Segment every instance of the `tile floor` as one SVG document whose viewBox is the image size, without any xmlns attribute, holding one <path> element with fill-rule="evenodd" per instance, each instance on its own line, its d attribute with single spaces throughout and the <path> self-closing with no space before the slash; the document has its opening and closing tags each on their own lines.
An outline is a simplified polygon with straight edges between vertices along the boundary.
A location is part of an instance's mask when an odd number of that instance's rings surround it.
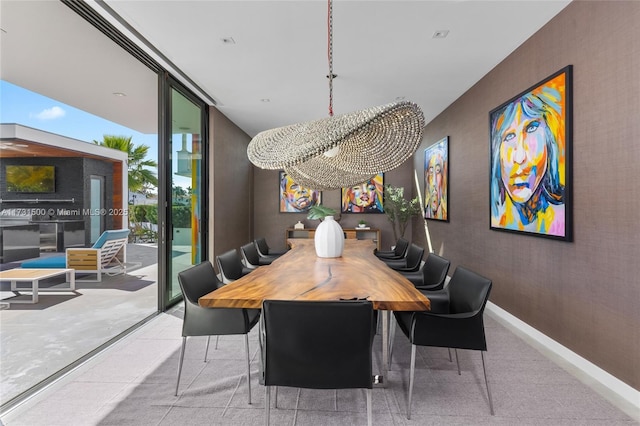
<svg viewBox="0 0 640 426">
<path fill-rule="evenodd" d="M 181 311 L 177 309 L 170 313 L 160 315 L 118 343 L 1 418 L 6 426 L 103 425 L 194 425 L 202 424 L 251 425 L 264 422 L 264 388 L 258 384 L 257 326 L 250 334 L 253 404 L 248 405 L 244 363 L 243 337 L 237 336 L 222 336 L 217 350 L 210 349 L 208 362 L 203 362 L 205 338 L 192 338 L 188 340 L 179 396 L 174 396 L 176 375 L 181 337 Z M 412 421 L 406 418 L 406 394 L 410 346 L 401 332 L 396 334 L 393 363 L 387 388 L 374 388 L 374 424 L 383 425 L 425 424 L 550 425 L 631 425 L 640 422 L 639 410 L 587 384 L 588 379 L 577 377 L 501 324 L 501 320 L 485 314 L 488 345 L 487 364 L 496 414 L 490 416 L 479 353 L 459 350 L 462 373 L 459 377 L 454 363 L 449 362 L 446 350 L 441 348 L 418 348 Z M 364 392 L 355 390 L 323 391 L 281 388 L 277 408 L 271 408 L 271 424 L 326 425 L 366 424 Z M 379 359 L 379 349 L 373 359 L 377 366 Z"/>
</svg>

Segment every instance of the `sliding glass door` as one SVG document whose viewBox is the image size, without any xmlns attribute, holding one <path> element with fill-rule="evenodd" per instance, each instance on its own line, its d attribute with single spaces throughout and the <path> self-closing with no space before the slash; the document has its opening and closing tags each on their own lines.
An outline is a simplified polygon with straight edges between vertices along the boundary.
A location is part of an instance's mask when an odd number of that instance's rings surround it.
<svg viewBox="0 0 640 426">
<path fill-rule="evenodd" d="M 169 79 L 168 98 L 169 118 L 166 123 L 170 126 L 167 150 L 168 166 L 165 175 L 168 183 L 166 219 L 169 225 L 166 236 L 167 278 L 165 290 L 166 306 L 170 306 L 181 297 L 177 274 L 195 264 L 200 263 L 205 257 L 204 209 L 203 196 L 205 192 L 204 165 L 204 125 L 206 114 L 205 106 L 199 100 L 180 88 L 176 83 Z"/>
<path fill-rule="evenodd" d="M 80 222 L 83 235 L 72 245 L 90 247 L 105 230 L 130 229 L 123 271 L 116 275 L 103 273 L 99 282 L 76 281 L 76 291 L 69 294 L 41 294 L 38 304 L 19 303 L 31 295 L 11 293 L 8 281 L 0 284 L 0 411 L 14 405 L 62 375 L 152 316 L 182 299 L 176 274 L 206 258 L 205 166 L 207 106 L 143 53 L 126 42 L 85 2 L 59 2 L 2 2 L 3 26 L 3 75 L 0 81 L 1 121 L 10 135 L 25 131 L 29 138 L 10 136 L 0 142 L 0 199 L 6 200 L 0 209 L 3 225 L 29 226 L 29 233 L 18 236 L 19 244 L 30 244 L 31 249 L 14 259 L 0 257 L 0 270 L 19 268 L 22 262 L 55 256 L 64 258 L 68 237 L 59 247 L 55 240 L 57 233 L 48 231 L 51 220 L 59 225 Z M 5 164 L 55 166 L 55 188 L 37 197 L 7 192 Z M 55 341 L 57 350 L 47 350 L 47 343 Z M 91 60 L 82 60 L 90 50 L 93 55 Z M 95 32 L 99 29 L 105 33 L 105 39 Z M 32 355 L 46 352 L 46 358 Z"/>
<path fill-rule="evenodd" d="M 130 230 L 129 239 L 118 255 L 124 268 L 113 265 L 109 272 L 98 276 L 76 271 L 76 292 L 46 292 L 47 287 L 67 287 L 65 275 L 42 280 L 37 303 L 23 303 L 32 300 L 30 292 L 13 293 L 7 281 L 0 282 L 0 412 L 14 405 L 63 375 L 158 312 L 157 169 L 159 115 L 158 110 L 158 72 L 100 33 L 91 23 L 79 18 L 74 7 L 85 8 L 87 2 L 2 2 L 2 78 L 0 82 L 0 119 L 2 135 L 0 146 L 0 220 L 5 228 L 13 219 L 16 231 L 26 230 L 16 240 L 28 248 L 12 259 L 0 258 L 0 270 L 20 269 L 24 262 L 60 262 L 65 265 L 68 248 L 86 248 L 87 252 L 105 230 Z M 44 166 L 53 172 L 55 184 L 34 194 L 7 191 L 5 167 L 9 164 Z M 137 195 L 135 208 L 129 201 Z"/>
</svg>

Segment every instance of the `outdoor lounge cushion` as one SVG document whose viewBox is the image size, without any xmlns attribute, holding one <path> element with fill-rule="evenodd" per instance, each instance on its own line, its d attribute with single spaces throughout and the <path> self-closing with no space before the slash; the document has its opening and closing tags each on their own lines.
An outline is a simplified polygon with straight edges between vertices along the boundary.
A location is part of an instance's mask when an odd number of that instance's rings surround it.
<svg viewBox="0 0 640 426">
<path fill-rule="evenodd" d="M 57 255 L 59 256 L 54 256 L 36 259 L 30 261 L 22 262 L 21 267 L 24 268 L 38 269 L 43 268 L 55 268 L 62 269 L 66 268 L 66 255 Z"/>
<path fill-rule="evenodd" d="M 104 231 L 96 241 L 92 247 L 93 248 L 102 248 L 105 242 L 110 240 L 128 238 L 130 231 L 127 229 L 120 230 L 112 230 Z"/>
<path fill-rule="evenodd" d="M 62 254 L 54 256 L 36 259 L 30 261 L 22 262 L 20 267 L 33 269 L 46 268 L 66 268 L 66 254 Z M 96 249 L 102 248 L 107 241 L 126 238 L 128 237 L 130 231 L 127 228 L 122 230 L 110 230 L 104 231 L 96 241 L 91 248 Z"/>
</svg>

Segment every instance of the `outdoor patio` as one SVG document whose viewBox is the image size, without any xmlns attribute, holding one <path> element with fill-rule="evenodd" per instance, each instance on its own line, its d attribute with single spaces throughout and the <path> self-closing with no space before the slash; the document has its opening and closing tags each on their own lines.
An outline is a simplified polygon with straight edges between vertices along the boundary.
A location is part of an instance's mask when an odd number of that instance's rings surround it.
<svg viewBox="0 0 640 426">
<path fill-rule="evenodd" d="M 13 299 L 9 281 L 0 283 L 0 295 L 2 302 L 0 313 L 0 376 L 2 380 L 0 391 L 0 402 L 4 403 L 72 363 L 157 311 L 157 246 L 150 244 L 127 244 L 127 263 L 140 263 L 141 267 L 113 276 L 103 275 L 101 282 L 76 282 L 76 290 L 65 292 L 46 292 L 47 287 L 58 286 L 64 282 L 64 276 L 42 281 L 38 304 L 17 304 L 10 301 L 31 299 L 30 292 Z M 19 263 L 1 265 L 4 269 L 19 267 Z"/>
</svg>

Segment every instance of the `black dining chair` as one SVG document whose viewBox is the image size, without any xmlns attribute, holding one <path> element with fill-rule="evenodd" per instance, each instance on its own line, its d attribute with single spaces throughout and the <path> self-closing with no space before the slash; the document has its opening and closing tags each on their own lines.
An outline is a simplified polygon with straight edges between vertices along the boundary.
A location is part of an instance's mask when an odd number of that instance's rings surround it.
<svg viewBox="0 0 640 426">
<path fill-rule="evenodd" d="M 409 241 L 403 238 L 399 238 L 396 243 L 394 249 L 390 251 L 384 251 L 374 250 L 374 254 L 378 257 L 382 259 L 401 259 L 405 257 L 407 250 L 409 246 Z"/>
<path fill-rule="evenodd" d="M 424 248 L 412 243 L 408 248 L 406 257 L 402 259 L 381 259 L 391 268 L 399 272 L 411 272 L 418 271 L 420 267 L 424 253 Z"/>
<path fill-rule="evenodd" d="M 245 266 L 244 266 L 240 257 L 236 249 L 233 249 L 216 256 L 216 261 L 223 283 L 226 284 L 230 283 L 248 274 L 254 270 Z"/>
<path fill-rule="evenodd" d="M 248 397 L 248 403 L 251 404 L 250 358 L 249 351 L 248 334 L 259 321 L 260 309 L 222 308 L 211 308 L 201 307 L 198 303 L 199 298 L 224 285 L 218 279 L 212 265 L 209 261 L 205 261 L 178 273 L 178 280 L 184 300 L 185 307 L 182 331 L 183 340 L 179 360 L 179 365 L 175 395 L 177 397 L 186 346 L 187 336 L 207 336 L 207 343 L 205 353 L 205 363 L 207 357 L 210 336 L 245 334 L 245 347 L 247 367 Z"/>
<path fill-rule="evenodd" d="M 424 262 L 418 271 L 408 272 L 401 272 L 402 275 L 414 284 L 417 289 L 430 291 L 441 290 L 444 286 L 451 261 L 433 253 L 428 253 L 428 254 Z"/>
<path fill-rule="evenodd" d="M 252 269 L 256 269 L 260 266 L 270 265 L 274 260 L 269 258 L 259 256 L 257 248 L 253 242 L 240 246 L 241 253 L 244 263 L 246 267 Z"/>
<path fill-rule="evenodd" d="M 298 301 L 264 300 L 263 305 L 263 312 L 260 337 L 262 358 L 261 382 L 266 388 L 265 411 L 265 423 L 269 425 L 270 407 L 270 390 L 272 386 L 282 386 L 313 389 L 347 389 L 362 388 L 366 389 L 368 425 L 372 424 L 371 390 L 373 385 L 372 366 L 372 347 L 374 335 L 374 316 L 371 302 L 362 300 L 336 301 Z"/>
<path fill-rule="evenodd" d="M 412 344 L 410 368 L 410 378 L 407 405 L 407 418 L 410 419 L 412 395 L 414 383 L 416 352 L 416 346 L 429 346 L 455 349 L 458 374 L 461 374 L 457 353 L 457 349 L 468 349 L 481 351 L 482 364 L 491 415 L 495 414 L 487 376 L 484 353 L 487 349 L 483 320 L 483 314 L 492 286 L 492 281 L 458 265 L 447 287 L 449 294 L 449 309 L 448 313 L 414 312 L 393 312 L 400 328 Z"/>
<path fill-rule="evenodd" d="M 259 255 L 265 257 L 277 258 L 278 257 L 285 254 L 288 251 L 275 251 L 271 249 L 267 243 L 266 239 L 263 236 L 254 240 L 254 242 L 257 248 Z"/>
<path fill-rule="evenodd" d="M 410 272 L 401 272 L 401 274 L 414 284 L 419 291 L 429 298 L 431 307 L 430 312 L 443 313 L 447 313 L 449 308 L 449 297 L 447 291 L 438 291 L 443 289 L 451 262 L 444 258 L 433 253 L 429 253 L 423 264 L 418 271 Z M 389 367 L 390 369 L 396 327 L 394 321 L 391 321 L 389 344 Z"/>
</svg>

